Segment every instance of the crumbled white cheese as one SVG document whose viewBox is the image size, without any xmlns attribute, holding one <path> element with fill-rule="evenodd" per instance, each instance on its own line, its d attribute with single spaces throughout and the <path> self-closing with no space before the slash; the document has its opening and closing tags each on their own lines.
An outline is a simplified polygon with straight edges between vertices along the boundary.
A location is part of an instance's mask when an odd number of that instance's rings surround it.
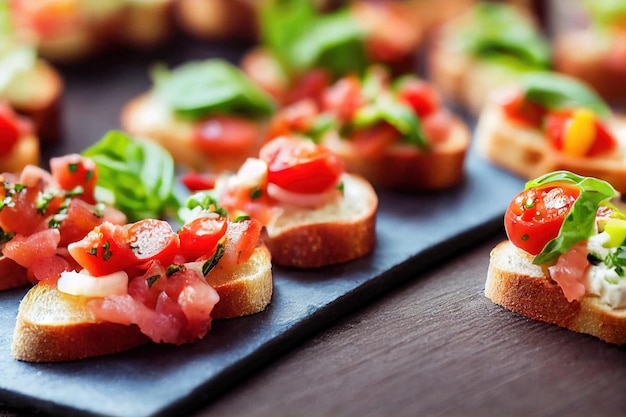
<svg viewBox="0 0 626 417">
<path fill-rule="evenodd" d="M 619 276 L 613 267 L 609 267 L 602 262 L 598 265 L 592 265 L 588 268 L 586 280 L 586 285 L 587 293 L 600 297 L 602 302 L 614 308 L 626 308 L 626 278 Z M 604 259 L 616 248 L 606 248 L 602 245 L 610 239 L 609 235 L 605 232 L 591 236 L 588 240 L 587 246 L 589 253 L 600 259 Z"/>
</svg>

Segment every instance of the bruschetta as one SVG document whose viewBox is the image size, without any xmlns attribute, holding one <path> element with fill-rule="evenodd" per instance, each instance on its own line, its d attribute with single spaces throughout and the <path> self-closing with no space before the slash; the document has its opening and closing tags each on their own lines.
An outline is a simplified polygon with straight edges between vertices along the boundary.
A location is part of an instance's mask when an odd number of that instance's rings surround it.
<svg viewBox="0 0 626 417">
<path fill-rule="evenodd" d="M 35 135 L 44 143 L 54 143 L 60 139 L 61 129 L 61 103 L 64 87 L 63 80 L 57 71 L 45 61 L 37 56 L 36 48 L 31 44 L 19 39 L 10 16 L 7 4 L 3 2 L 0 6 L 0 100 L 5 101 L 17 112 L 30 118 L 33 123 Z"/>
<path fill-rule="evenodd" d="M 471 134 L 465 122 L 445 107 L 436 89 L 428 82 L 415 76 L 408 75 L 392 80 L 388 71 L 381 67 L 371 67 L 363 77 L 352 75 L 344 77 L 320 92 L 317 100 L 304 99 L 280 110 L 273 119 L 269 131 L 270 137 L 293 133 L 312 137 L 342 158 L 348 171 L 362 176 L 375 186 L 392 190 L 413 192 L 443 190 L 459 184 L 464 179 L 464 165 L 466 152 L 470 144 Z"/>
<path fill-rule="evenodd" d="M 211 191 L 197 190 L 200 197 L 206 193 L 213 196 L 232 218 L 243 216 L 258 220 L 263 227 L 262 240 L 268 248 L 274 264 L 302 268 L 314 268 L 347 262 L 371 254 L 375 244 L 375 222 L 378 205 L 378 198 L 372 186 L 365 180 L 358 176 L 346 173 L 341 159 L 324 147 L 302 137 L 284 136 L 272 140 L 263 146 L 258 158 L 249 158 L 236 173 L 220 177 Z M 187 217 L 186 210 L 182 210 L 180 215 L 183 219 Z"/>
<path fill-rule="evenodd" d="M 624 23 L 626 16 L 626 7 L 619 1 L 594 0 L 583 2 L 591 18 L 590 24 L 583 28 L 571 28 L 560 33 L 554 39 L 554 66 L 556 70 L 585 81 L 595 89 L 606 99 L 612 102 L 623 104 L 626 93 L 626 30 Z"/>
<path fill-rule="evenodd" d="M 16 114 L 11 107 L 6 102 L 0 101 L 0 172 L 10 172 L 15 173 L 19 172 L 28 165 L 38 165 L 40 157 L 40 142 L 36 135 L 31 121 L 24 117 Z"/>
<path fill-rule="evenodd" d="M 415 16 L 404 2 L 386 1 L 360 1 L 350 2 L 344 7 L 325 13 L 319 13 L 311 2 L 299 0 L 275 1 L 264 2 L 261 12 L 261 43 L 245 54 L 241 61 L 243 71 L 281 104 L 288 104 L 305 95 L 315 93 L 321 82 L 334 80 L 349 73 L 361 73 L 372 63 L 385 64 L 397 74 L 414 71 L 416 67 L 416 50 L 422 39 L 422 32 Z"/>
<path fill-rule="evenodd" d="M 621 192 L 626 190 L 626 125 L 623 119 L 617 117 L 600 97 L 586 85 L 576 80 L 557 73 L 533 73 L 520 77 L 518 87 L 501 91 L 492 97 L 492 101 L 481 112 L 475 134 L 478 152 L 492 162 L 526 179 L 530 179 L 549 172 L 562 169 L 572 171 L 581 175 L 597 177 L 608 181 Z"/>
<path fill-rule="evenodd" d="M 2 273 L 0 275 L 0 289 L 6 289 L 39 281 L 74 266 L 74 262 L 67 256 L 67 248 L 70 243 L 80 240 L 94 227 L 105 221 L 118 224 L 126 221 L 126 215 L 115 208 L 97 203 L 94 196 L 97 171 L 94 161 L 76 154 L 50 159 L 51 172 L 46 171 L 34 165 L 28 165 L 19 172 L 9 172 L 2 174 L 2 203 L 0 208 L 1 254 Z"/>
<path fill-rule="evenodd" d="M 248 157 L 256 155 L 265 139 L 267 123 L 275 107 L 274 101 L 243 74 L 239 69 L 223 60 L 212 59 L 185 63 L 171 71 L 161 66 L 153 71 L 154 85 L 151 90 L 129 101 L 121 111 L 121 127 L 132 136 L 151 139 L 166 148 L 178 163 L 196 170 L 236 170 Z"/>
<path fill-rule="evenodd" d="M 557 325 L 581 333 L 589 334 L 609 343 L 621 345 L 626 343 L 626 293 L 625 262 L 626 214 L 617 198 L 619 194 L 609 183 L 595 178 L 578 176 L 565 170 L 544 175 L 528 182 L 524 190 L 514 197 L 504 215 L 504 224 L 509 239 L 495 246 L 491 253 L 484 294 L 495 303 L 509 310 L 532 319 Z"/>
<path fill-rule="evenodd" d="M 428 77 L 442 92 L 446 98 L 466 107 L 472 114 L 479 114 L 492 91 L 497 88 L 514 83 L 519 76 L 530 71 L 545 70 L 549 68 L 551 59 L 549 45 L 540 32 L 533 16 L 526 9 L 500 2 L 479 2 L 466 12 L 445 23 L 434 35 L 429 53 L 428 68 Z"/>
<path fill-rule="evenodd" d="M 213 318 L 237 317 L 262 311 L 270 301 L 272 290 L 271 262 L 267 249 L 257 245 L 260 229 L 258 222 L 248 219 L 232 223 L 213 207 L 203 208 L 199 214 L 176 231 L 164 220 L 146 219 L 123 225 L 115 225 L 106 222 L 96 227 L 83 239 L 67 246 L 69 254 L 78 266 L 57 274 L 50 274 L 31 289 L 20 303 L 12 345 L 12 354 L 15 359 L 32 362 L 50 362 L 74 360 L 119 352 L 149 342 L 179 344 L 189 343 L 202 339 L 210 329 Z"/>
</svg>

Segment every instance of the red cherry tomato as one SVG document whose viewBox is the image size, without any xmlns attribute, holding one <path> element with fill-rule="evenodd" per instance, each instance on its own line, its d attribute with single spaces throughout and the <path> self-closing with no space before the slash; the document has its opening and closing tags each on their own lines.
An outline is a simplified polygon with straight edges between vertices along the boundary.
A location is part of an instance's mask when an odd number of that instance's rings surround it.
<svg viewBox="0 0 626 417">
<path fill-rule="evenodd" d="M 324 94 L 322 101 L 323 103 L 322 108 L 336 116 L 339 121 L 346 122 L 351 120 L 356 110 L 362 105 L 361 88 L 361 84 L 359 80 L 356 76 L 346 76 L 327 89 Z"/>
<path fill-rule="evenodd" d="M 7 105 L 0 105 L 0 156 L 5 156 L 9 155 L 20 138 L 21 134 L 17 117 Z"/>
<path fill-rule="evenodd" d="M 307 194 L 324 192 L 335 186 L 344 170 L 344 164 L 340 158 L 325 147 L 316 144 L 310 141 L 287 137 L 281 137 L 273 140 L 264 145 L 260 152 L 260 158 L 268 163 L 268 181 L 288 191 Z"/>
<path fill-rule="evenodd" d="M 131 265 L 134 261 L 134 256 L 128 244 L 126 233 L 123 233 L 123 227 L 108 223 L 104 223 L 96 227 L 81 240 L 68 245 L 68 249 L 70 254 L 79 265 L 87 270 L 91 275 L 96 276 L 106 275 L 112 273 L 123 270 Z"/>
<path fill-rule="evenodd" d="M 508 118 L 518 123 L 532 127 L 540 127 L 546 113 L 546 109 L 540 105 L 525 99 L 521 91 L 512 91 L 497 98 L 497 101 Z"/>
<path fill-rule="evenodd" d="M 504 220 L 506 232 L 510 241 L 516 246 L 533 255 L 539 254 L 547 243 L 557 236 L 565 217 L 580 194 L 580 188 L 565 184 L 551 185 L 527 189 L 518 194 L 511 202 L 505 214 Z"/>
<path fill-rule="evenodd" d="M 50 163 L 50 168 L 52 175 L 62 189 L 69 191 L 76 189 L 76 187 L 82 187 L 83 191 L 78 197 L 88 203 L 92 204 L 96 203 L 94 193 L 97 181 L 97 167 L 95 163 L 92 159 L 84 157 L 78 154 L 72 154 L 59 157 L 51 158 Z"/>
<path fill-rule="evenodd" d="M 249 149 L 253 149 L 260 139 L 260 128 L 255 122 L 234 116 L 216 115 L 199 122 L 195 125 L 193 139 L 194 144 L 207 153 L 215 153 L 244 154 L 249 152 Z"/>
<path fill-rule="evenodd" d="M 546 116 L 544 129 L 547 138 L 554 147 L 559 150 L 563 150 L 563 143 L 566 130 L 572 118 L 572 111 L 559 111 L 557 112 L 551 112 Z M 610 151 L 617 146 L 617 142 L 614 136 L 609 132 L 601 121 L 596 118 L 594 123 L 596 135 L 591 146 L 584 156 L 592 157 Z"/>
<path fill-rule="evenodd" d="M 394 127 L 386 123 L 378 123 L 372 126 L 354 131 L 349 138 L 350 143 L 358 155 L 367 158 L 376 158 L 399 140 L 400 134 Z"/>
<path fill-rule="evenodd" d="M 220 239 L 225 235 L 228 224 L 226 217 L 200 217 L 190 221 L 182 226 L 178 233 L 180 241 L 180 250 L 186 260 L 193 261 L 203 258 L 207 258 L 213 255 Z"/>
<path fill-rule="evenodd" d="M 192 192 L 204 190 L 209 190 L 215 188 L 216 179 L 217 175 L 210 173 L 187 173 L 181 177 L 181 182 L 186 188 Z"/>
<path fill-rule="evenodd" d="M 331 80 L 331 75 L 326 71 L 322 69 L 312 69 L 300 77 L 294 84 L 294 85 L 286 95 L 284 104 L 289 105 L 305 99 L 311 99 L 316 103 L 320 103 L 324 92 L 330 84 Z"/>
<path fill-rule="evenodd" d="M 138 264 L 144 264 L 150 261 L 158 261 L 165 266 L 169 266 L 173 261 L 179 250 L 179 237 L 172 229 L 170 224 L 164 220 L 152 219 L 143 219 L 131 224 L 123 226 L 129 248 L 133 253 Z"/>
<path fill-rule="evenodd" d="M 439 95 L 435 89 L 425 81 L 417 79 L 410 79 L 405 81 L 400 85 L 398 93 L 398 98 L 411 106 L 416 114 L 421 118 L 425 117 L 436 112 L 441 106 Z"/>
</svg>

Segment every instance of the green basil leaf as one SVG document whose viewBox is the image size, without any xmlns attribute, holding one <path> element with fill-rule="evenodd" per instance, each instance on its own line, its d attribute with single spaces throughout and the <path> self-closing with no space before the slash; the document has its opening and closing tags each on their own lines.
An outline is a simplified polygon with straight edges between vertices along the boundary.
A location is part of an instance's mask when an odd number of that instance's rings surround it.
<svg viewBox="0 0 626 417">
<path fill-rule="evenodd" d="M 602 25 L 612 25 L 623 21 L 626 16 L 626 3 L 622 0 L 587 0 L 583 3 L 590 13 L 595 23 Z"/>
<path fill-rule="evenodd" d="M 363 42 L 365 34 L 363 29 L 346 8 L 322 14 L 318 13 L 310 0 L 270 0 L 265 3 L 261 11 L 261 21 L 262 43 L 269 48 L 282 64 L 287 73 L 301 72 L 314 67 L 324 68 L 337 77 L 349 72 L 362 73 L 369 64 Z"/>
<path fill-rule="evenodd" d="M 502 55 L 504 54 L 513 57 L 535 69 L 548 69 L 551 59 L 550 45 L 517 9 L 509 5 L 497 3 L 478 3 L 469 13 L 467 24 L 461 25 L 455 38 L 460 48 L 467 53 L 481 58 Z"/>
<path fill-rule="evenodd" d="M 611 111 L 608 105 L 604 102 L 600 96 L 586 85 L 575 79 L 561 74 L 550 72 L 531 72 L 520 77 L 520 84 L 526 99 L 539 104 L 550 109 L 563 109 L 577 107 L 583 107 L 591 110 L 601 117 L 606 117 L 610 115 Z"/>
<path fill-rule="evenodd" d="M 536 256 L 532 263 L 539 264 L 553 264 L 559 256 L 565 253 L 575 244 L 588 238 L 594 230 L 597 211 L 601 204 L 606 203 L 611 199 L 619 196 L 618 192 L 607 182 L 596 178 L 580 176 L 567 171 L 557 171 L 527 182 L 526 189 L 554 182 L 567 182 L 579 187 L 581 191 L 579 196 L 566 216 L 557 236 L 546 244 L 541 253 Z"/>
<path fill-rule="evenodd" d="M 189 62 L 171 71 L 161 64 L 153 68 L 152 75 L 154 82 L 154 93 L 168 105 L 179 116 L 191 119 L 199 119 L 214 113 L 239 114 L 255 117 L 269 116 L 273 113 L 275 105 L 272 99 L 253 83 L 236 67 L 222 59 L 208 59 L 210 60 Z"/>
<path fill-rule="evenodd" d="M 120 131 L 111 131 L 95 144 L 84 150 L 82 154 L 93 159 L 97 165 L 98 171 L 97 188 L 104 191 L 113 196 L 113 202 L 114 206 L 125 213 L 130 221 L 134 221 L 144 218 L 162 218 L 169 212 L 177 209 L 181 205 L 174 193 L 175 175 L 174 163 L 170 154 L 158 144 L 148 140 L 133 139 Z"/>
<path fill-rule="evenodd" d="M 364 128 L 375 124 L 382 121 L 387 122 L 399 131 L 402 136 L 402 141 L 413 144 L 423 149 L 428 149 L 428 144 L 422 128 L 420 119 L 411 108 L 403 103 L 394 100 L 390 97 L 385 95 L 378 98 L 371 103 L 361 107 L 356 111 L 352 121 L 351 128 L 358 129 Z"/>
</svg>

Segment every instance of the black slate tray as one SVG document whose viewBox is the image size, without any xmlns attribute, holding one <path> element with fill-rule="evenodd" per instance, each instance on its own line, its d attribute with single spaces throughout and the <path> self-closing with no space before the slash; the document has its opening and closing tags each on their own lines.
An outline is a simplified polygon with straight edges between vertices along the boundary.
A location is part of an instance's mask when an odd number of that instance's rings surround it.
<svg viewBox="0 0 626 417">
<path fill-rule="evenodd" d="M 32 364 L 15 361 L 10 357 L 10 346 L 18 304 L 27 289 L 21 289 L 0 293 L 0 402 L 16 407 L 35 408 L 51 414 L 128 417 L 178 415 L 190 412 L 220 395 L 223 391 L 281 355 L 296 344 L 328 325 L 334 320 L 410 279 L 419 279 L 419 274 L 501 230 L 503 213 L 510 200 L 523 187 L 523 181 L 490 166 L 470 151 L 467 161 L 465 182 L 455 189 L 433 195 L 412 196 L 381 192 L 377 229 L 378 242 L 372 256 L 343 265 L 306 271 L 274 267 L 275 288 L 272 303 L 265 312 L 245 318 L 215 321 L 211 332 L 201 342 L 184 346 L 147 345 L 124 353 L 74 362 L 54 364 Z M 188 59 L 221 56 L 235 61 L 241 48 L 185 42 L 152 54 L 117 53 L 79 67 L 63 69 L 67 83 L 65 106 L 66 136 L 64 142 L 46 151 L 46 156 L 81 150 L 98 139 L 110 128 L 117 128 L 119 109 L 124 102 L 148 88 L 147 66 L 159 58 L 173 66 Z"/>
</svg>

